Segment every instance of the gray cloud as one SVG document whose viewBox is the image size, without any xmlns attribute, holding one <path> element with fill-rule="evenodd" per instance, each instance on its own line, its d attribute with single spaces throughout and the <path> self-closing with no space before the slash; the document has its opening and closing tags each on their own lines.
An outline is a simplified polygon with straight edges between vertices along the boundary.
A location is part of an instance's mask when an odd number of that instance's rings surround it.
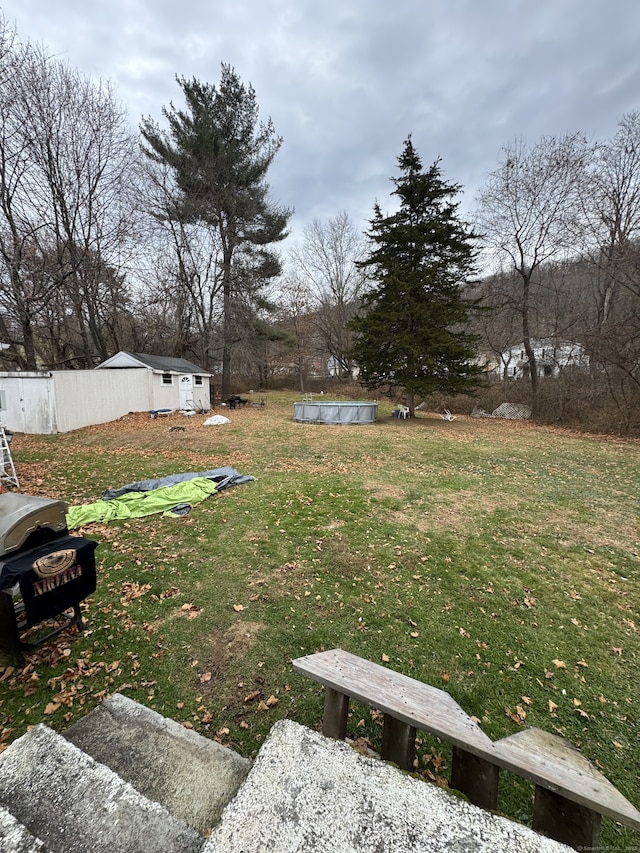
<svg viewBox="0 0 640 853">
<path fill-rule="evenodd" d="M 16 24 L 21 38 L 40 42 L 86 75 L 111 79 L 135 126 L 144 114 L 161 119 L 161 108 L 181 97 L 174 75 L 218 82 L 221 62 L 232 64 L 244 81 L 254 84 L 263 117 L 271 116 L 285 142 L 270 175 L 274 198 L 296 209 L 293 234 L 314 218 L 324 219 L 344 210 L 363 229 L 377 199 L 386 207 L 397 157 L 409 132 L 426 165 L 440 155 L 445 176 L 465 188 L 464 205 L 470 208 L 477 190 L 496 163 L 500 148 L 520 135 L 533 144 L 542 136 L 582 130 L 591 140 L 610 137 L 622 115 L 640 107 L 639 5 L 623 0 L 454 0 L 444 3 L 409 0 L 353 2 L 346 0 L 262 0 L 229 2 L 193 0 L 189 4 L 166 0 L 55 0 L 0 0 L 6 20 Z"/>
</svg>

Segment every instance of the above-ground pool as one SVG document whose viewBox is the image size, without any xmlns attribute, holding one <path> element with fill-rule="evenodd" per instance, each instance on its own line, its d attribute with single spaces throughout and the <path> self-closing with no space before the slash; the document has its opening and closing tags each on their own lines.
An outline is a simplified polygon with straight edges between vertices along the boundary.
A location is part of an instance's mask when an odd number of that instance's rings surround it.
<svg viewBox="0 0 640 853">
<path fill-rule="evenodd" d="M 329 424 L 371 424 L 376 420 L 377 412 L 377 402 L 323 401 L 294 402 L 294 420 L 299 422 Z"/>
</svg>

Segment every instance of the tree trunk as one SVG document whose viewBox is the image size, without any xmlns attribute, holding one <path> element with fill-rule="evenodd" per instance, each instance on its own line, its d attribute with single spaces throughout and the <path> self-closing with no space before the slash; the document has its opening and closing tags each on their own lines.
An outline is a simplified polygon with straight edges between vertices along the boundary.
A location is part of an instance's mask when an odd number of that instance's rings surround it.
<svg viewBox="0 0 640 853">
<path fill-rule="evenodd" d="M 223 263 L 224 267 L 223 280 L 223 332 L 222 365 L 221 394 L 223 399 L 227 398 L 231 392 L 231 346 L 232 310 L 232 287 L 231 278 L 232 250 L 227 246 L 224 251 L 224 256 Z"/>
<path fill-rule="evenodd" d="M 523 343 L 529 366 L 532 398 L 532 413 L 535 415 L 538 409 L 538 381 L 537 364 L 534 351 L 531 344 L 530 331 L 529 303 L 530 301 L 530 273 L 523 277 L 522 323 L 523 331 Z"/>
</svg>

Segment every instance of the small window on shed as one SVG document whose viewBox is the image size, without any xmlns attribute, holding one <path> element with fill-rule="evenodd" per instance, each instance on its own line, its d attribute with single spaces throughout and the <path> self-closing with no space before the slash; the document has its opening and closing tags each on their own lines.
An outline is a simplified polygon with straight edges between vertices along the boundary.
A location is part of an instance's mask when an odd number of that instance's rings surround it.
<svg viewBox="0 0 640 853">
<path fill-rule="evenodd" d="M 195 378 L 195 385 L 198 386 L 202 386 L 203 384 L 203 377 L 201 376 L 196 375 Z"/>
<path fill-rule="evenodd" d="M 164 373 L 162 374 L 161 383 L 163 385 L 172 385 L 173 383 L 173 377 L 171 373 Z"/>
</svg>

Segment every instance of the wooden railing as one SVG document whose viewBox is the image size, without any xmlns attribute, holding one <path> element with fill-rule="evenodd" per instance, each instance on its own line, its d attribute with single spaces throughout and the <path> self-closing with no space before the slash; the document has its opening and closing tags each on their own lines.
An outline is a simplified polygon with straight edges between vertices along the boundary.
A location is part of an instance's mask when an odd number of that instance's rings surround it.
<svg viewBox="0 0 640 853">
<path fill-rule="evenodd" d="M 453 746 L 450 787 L 464 793 L 472 803 L 487 809 L 497 810 L 499 769 L 503 769 L 535 782 L 533 829 L 578 849 L 596 848 L 599 844 L 601 815 L 640 831 L 640 812 L 570 744 L 561 738 L 536 728 L 528 728 L 494 743 L 446 692 L 339 649 L 333 649 L 293 660 L 293 669 L 326 687 L 322 733 L 337 740 L 345 740 L 350 697 L 384 712 L 381 757 L 408 771 L 413 770 L 416 730 L 426 731 Z"/>
</svg>

